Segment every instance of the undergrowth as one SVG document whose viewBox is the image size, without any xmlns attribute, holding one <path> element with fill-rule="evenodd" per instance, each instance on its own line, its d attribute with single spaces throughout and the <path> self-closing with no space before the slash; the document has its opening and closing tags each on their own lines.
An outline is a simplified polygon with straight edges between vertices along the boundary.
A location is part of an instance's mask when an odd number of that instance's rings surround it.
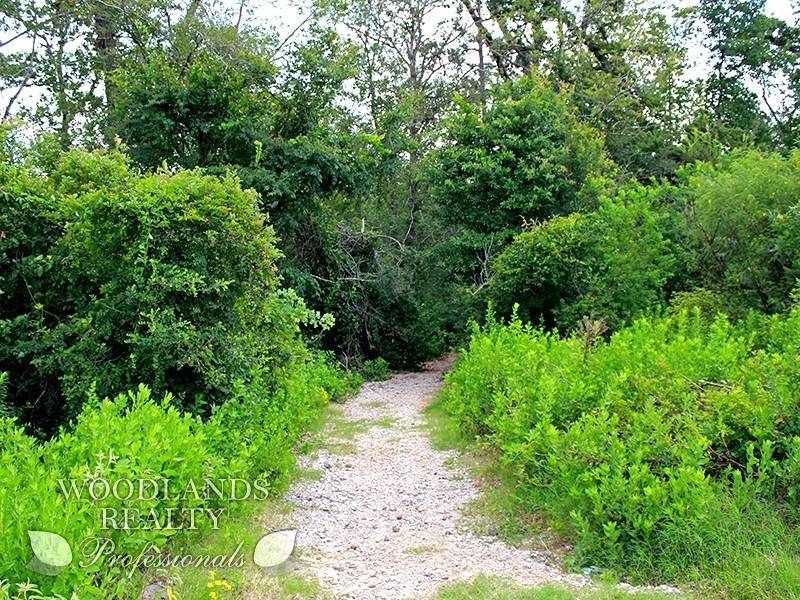
<svg viewBox="0 0 800 600">
<path fill-rule="evenodd" d="M 800 309 L 783 317 L 756 317 L 734 324 L 722 316 L 710 320 L 683 312 L 668 318 L 643 319 L 606 340 L 587 338 L 586 332 L 565 339 L 514 320 L 505 326 L 490 319 L 484 328 L 475 328 L 470 344 L 447 377 L 441 403 L 456 418 L 462 434 L 494 449 L 502 466 L 499 472 L 513 475 L 505 522 L 523 521 L 522 515 L 538 514 L 576 549 L 569 559 L 573 567 L 598 566 L 642 582 L 689 582 L 710 594 L 738 598 L 800 598 L 800 537 L 796 528 L 800 457 L 798 408 Z M 456 433 L 445 428 L 442 437 L 454 438 Z"/>
</svg>

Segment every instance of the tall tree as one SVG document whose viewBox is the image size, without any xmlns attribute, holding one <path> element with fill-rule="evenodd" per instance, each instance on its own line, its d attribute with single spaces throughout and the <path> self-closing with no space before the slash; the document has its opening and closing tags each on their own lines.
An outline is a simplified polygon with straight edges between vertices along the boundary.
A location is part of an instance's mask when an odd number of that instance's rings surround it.
<svg viewBox="0 0 800 600">
<path fill-rule="evenodd" d="M 766 0 L 701 0 L 697 8 L 696 16 L 707 32 L 704 42 L 711 54 L 711 71 L 706 83 L 709 110 L 724 142 L 729 146 L 741 143 L 742 139 L 761 145 L 779 144 L 786 147 L 798 144 L 798 119 L 800 112 L 798 97 L 800 90 L 800 30 L 797 19 L 800 12 L 800 4 L 794 3 L 794 22 L 767 14 Z"/>
<path fill-rule="evenodd" d="M 580 114 L 594 126 L 605 131 L 609 153 L 628 173 L 644 178 L 672 173 L 679 159 L 676 153 L 691 106 L 691 87 L 682 81 L 686 65 L 685 48 L 670 22 L 668 12 L 643 1 L 623 1 L 588 0 L 577 6 L 571 6 L 559 0 L 494 0 L 483 5 L 473 0 L 461 0 L 471 18 L 479 39 L 488 47 L 499 77 L 506 80 L 534 72 L 545 74 L 558 87 L 566 85 Z"/>
</svg>

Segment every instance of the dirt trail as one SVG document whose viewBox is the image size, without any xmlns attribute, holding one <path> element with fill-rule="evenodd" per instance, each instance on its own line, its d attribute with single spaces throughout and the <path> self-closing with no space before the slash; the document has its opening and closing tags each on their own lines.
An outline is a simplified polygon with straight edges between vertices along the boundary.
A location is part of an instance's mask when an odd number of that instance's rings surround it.
<svg viewBox="0 0 800 600">
<path fill-rule="evenodd" d="M 351 453 L 331 452 L 335 445 L 317 452 L 304 466 L 320 473 L 320 478 L 298 482 L 290 491 L 289 499 L 295 507 L 292 519 L 299 530 L 297 540 L 301 555 L 298 568 L 314 576 L 333 597 L 363 600 L 431 597 L 439 587 L 456 579 L 468 580 L 479 574 L 504 576 L 523 584 L 557 582 L 579 585 L 587 583 L 584 578 L 559 572 L 548 555 L 516 549 L 496 539 L 476 535 L 463 524 L 462 510 L 479 492 L 466 473 L 445 463 L 454 453 L 434 450 L 423 428 L 425 419 L 422 412 L 441 384 L 446 362 L 439 362 L 421 372 L 399 374 L 385 382 L 366 383 L 358 395 L 344 403 L 341 420 L 323 434 L 335 437 L 337 428 L 356 432 Z"/>
</svg>

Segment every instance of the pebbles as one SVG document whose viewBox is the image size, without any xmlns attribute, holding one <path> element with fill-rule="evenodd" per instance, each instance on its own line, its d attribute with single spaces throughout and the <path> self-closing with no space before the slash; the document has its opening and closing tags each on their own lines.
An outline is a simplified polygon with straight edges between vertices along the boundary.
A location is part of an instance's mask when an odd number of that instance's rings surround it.
<svg viewBox="0 0 800 600">
<path fill-rule="evenodd" d="M 335 597 L 363 600 L 421 598 L 433 596 L 438 588 L 455 579 L 469 580 L 480 574 L 503 576 L 527 585 L 551 582 L 585 586 L 587 579 L 578 575 L 568 575 L 546 562 L 548 556 L 514 548 L 494 538 L 477 536 L 461 523 L 462 508 L 479 493 L 467 474 L 444 465 L 453 453 L 434 450 L 421 426 L 425 421 L 422 411 L 440 386 L 445 363 L 440 363 L 423 372 L 398 374 L 389 381 L 366 383 L 358 396 L 345 403 L 343 418 L 353 421 L 395 419 L 387 426 L 372 426 L 355 437 L 355 454 L 337 455 L 322 450 L 305 466 L 324 471 L 321 480 L 298 482 L 288 494 L 295 507 L 293 518 L 298 529 L 297 542 L 301 550 L 300 569 L 309 572 Z"/>
</svg>

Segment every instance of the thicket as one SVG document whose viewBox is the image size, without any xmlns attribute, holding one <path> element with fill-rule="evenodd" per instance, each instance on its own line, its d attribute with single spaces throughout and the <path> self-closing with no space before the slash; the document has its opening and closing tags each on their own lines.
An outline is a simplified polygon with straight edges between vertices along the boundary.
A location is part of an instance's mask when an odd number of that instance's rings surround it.
<svg viewBox="0 0 800 600">
<path fill-rule="evenodd" d="M 237 502 L 231 498 L 231 479 L 247 480 L 237 486 L 236 496 L 241 499 L 246 485 L 258 484 L 270 495 L 282 492 L 293 461 L 292 450 L 300 435 L 330 398 L 341 396 L 348 388 L 341 371 L 323 361 L 296 359 L 282 369 L 275 383 L 275 374 L 235 384 L 227 400 L 205 421 L 180 410 L 171 395 L 156 397 L 146 385 L 110 399 L 89 395 L 81 413 L 60 435 L 42 444 L 9 418 L 0 419 L 0 472 L 4 485 L 0 493 L 0 521 L 4 534 L 0 547 L 5 560 L 0 568 L 0 580 L 35 583 L 41 591 L 69 597 L 74 590 L 82 598 L 116 598 L 130 595 L 131 575 L 139 575 L 138 569 L 118 563 L 110 564 L 107 556 L 86 567 L 97 540 L 111 540 L 116 554 L 178 555 L 190 538 L 210 531 L 214 521 L 205 514 L 188 515 L 188 509 L 225 510 L 218 518 L 223 526 L 226 519 L 265 494 L 252 488 L 250 497 Z M 57 532 L 71 544 L 74 561 L 55 577 L 36 574 L 27 567 L 33 557 L 27 531 Z M 124 509 L 140 512 L 143 519 L 153 512 L 163 525 L 139 530 L 140 521 L 131 521 L 131 529 L 102 527 L 101 509 L 112 509 L 116 525 L 121 527 Z M 134 496 L 126 500 L 127 484 L 119 486 L 120 494 L 104 497 L 105 482 L 133 481 Z M 142 498 L 138 496 L 138 479 L 158 481 L 158 496 L 152 497 L 152 487 L 146 487 Z M 95 481 L 100 499 L 91 499 L 87 490 Z M 207 480 L 223 491 L 223 497 L 204 487 Z M 171 529 L 163 527 L 169 510 L 173 516 Z M 82 492 L 80 498 L 71 492 L 71 479 Z M 164 480 L 169 480 L 169 496 L 165 495 Z"/>
<path fill-rule="evenodd" d="M 447 378 L 443 401 L 468 434 L 480 436 L 497 449 L 518 482 L 517 496 L 524 509 L 544 513 L 556 530 L 575 543 L 575 560 L 579 566 L 595 565 L 654 579 L 714 578 L 724 569 L 743 571 L 724 582 L 736 597 L 794 597 L 800 590 L 796 502 L 800 493 L 800 428 L 797 393 L 800 309 L 794 307 L 786 316 L 757 316 L 734 323 L 721 314 L 711 318 L 683 310 L 670 317 L 640 319 L 612 335 L 608 341 L 588 330 L 565 338 L 514 319 L 507 326 L 490 318 L 484 327 L 476 326 L 470 343 Z M 760 572 L 764 581 L 757 583 L 747 579 Z M 773 515 L 768 527 L 762 523 L 765 514 Z M 748 565 L 734 563 L 748 557 Z"/>
<path fill-rule="evenodd" d="M 749 150 L 731 153 L 715 163 L 696 163 L 679 170 L 673 182 L 630 183 L 600 197 L 598 208 L 553 217 L 525 227 L 492 260 L 492 276 L 481 293 L 495 304 L 484 325 L 474 325 L 471 339 L 446 381 L 444 403 L 466 433 L 494 446 L 513 478 L 519 511 L 543 514 L 558 533 L 575 545 L 574 564 L 604 568 L 650 581 L 695 581 L 704 592 L 746 599 L 800 596 L 800 541 L 797 506 L 800 489 L 800 434 L 797 360 L 800 337 L 800 311 L 796 304 L 800 164 L 797 151 L 782 155 Z M 512 319 L 504 325 L 494 312 Z"/>
<path fill-rule="evenodd" d="M 137 556 L 149 543 L 166 553 L 178 552 L 187 532 L 161 527 L 145 530 L 101 529 L 101 508 L 152 511 L 162 519 L 168 508 L 178 512 L 174 526 L 187 526 L 189 508 L 238 510 L 241 503 L 214 496 L 181 495 L 189 484 L 202 488 L 205 481 L 261 480 L 270 493 L 280 490 L 293 463 L 292 448 L 328 399 L 342 396 L 353 383 L 329 357 L 307 348 L 300 331 L 329 327 L 332 318 L 309 310 L 295 293 L 281 287 L 274 232 L 258 208 L 256 193 L 242 190 L 235 175 L 216 177 L 193 171 L 137 173 L 119 152 L 52 152 L 50 161 L 0 163 L 3 210 L 0 214 L 0 354 L 2 420 L 0 424 L 0 523 L 2 530 L 0 580 L 35 583 L 45 592 L 101 598 L 122 597 L 130 592 L 123 565 L 109 565 L 106 557 L 87 569 L 79 565 L 93 536 L 112 540 L 118 552 Z M 98 501 L 66 495 L 58 480 L 77 479 L 77 485 L 140 479 L 169 480 L 176 496 L 124 500 L 112 496 Z M 33 555 L 26 531 L 50 531 L 65 537 L 77 559 L 57 577 L 38 576 L 27 567 Z M 199 519 L 198 528 L 208 531 L 210 519 Z"/>
<path fill-rule="evenodd" d="M 156 395 L 172 392 L 180 406 L 202 416 L 230 395 L 235 381 L 250 379 L 256 370 L 280 367 L 303 349 L 298 333 L 301 323 L 315 319 L 296 296 L 279 288 L 275 236 L 257 207 L 255 194 L 243 191 L 234 176 L 217 178 L 190 171 L 137 176 L 120 154 L 91 154 L 74 150 L 61 156 L 50 172 L 40 176 L 24 166 L 0 165 L 5 209 L 2 213 L 0 324 L 0 369 L 9 374 L 7 408 L 40 435 L 52 434 L 59 425 L 75 417 L 92 388 L 100 396 L 113 396 L 146 381 Z"/>
<path fill-rule="evenodd" d="M 635 315 L 664 304 L 681 263 L 683 251 L 674 238 L 677 217 L 660 207 L 661 188 L 631 184 L 611 197 L 601 197 L 598 210 L 554 217 L 517 235 L 493 262 L 493 276 L 487 287 L 486 294 L 503 314 L 509 314 L 514 303 L 521 318 L 566 331 L 577 326 L 583 317 L 602 319 L 609 328 L 617 328 Z"/>
<path fill-rule="evenodd" d="M 700 303 L 742 318 L 751 309 L 773 314 L 791 306 L 790 294 L 798 278 L 797 207 L 800 202 L 800 155 L 796 150 L 785 156 L 751 150 L 731 153 L 716 163 L 694 163 L 678 171 L 675 182 L 626 183 L 610 194 L 600 194 L 597 208 L 532 223 L 510 241 L 491 261 L 492 276 L 482 294 L 494 303 L 499 313 L 508 317 L 515 303 L 521 318 L 566 332 L 578 327 L 584 317 L 602 321 L 611 331 L 629 323 L 637 316 L 666 308 L 670 302 Z"/>
</svg>

